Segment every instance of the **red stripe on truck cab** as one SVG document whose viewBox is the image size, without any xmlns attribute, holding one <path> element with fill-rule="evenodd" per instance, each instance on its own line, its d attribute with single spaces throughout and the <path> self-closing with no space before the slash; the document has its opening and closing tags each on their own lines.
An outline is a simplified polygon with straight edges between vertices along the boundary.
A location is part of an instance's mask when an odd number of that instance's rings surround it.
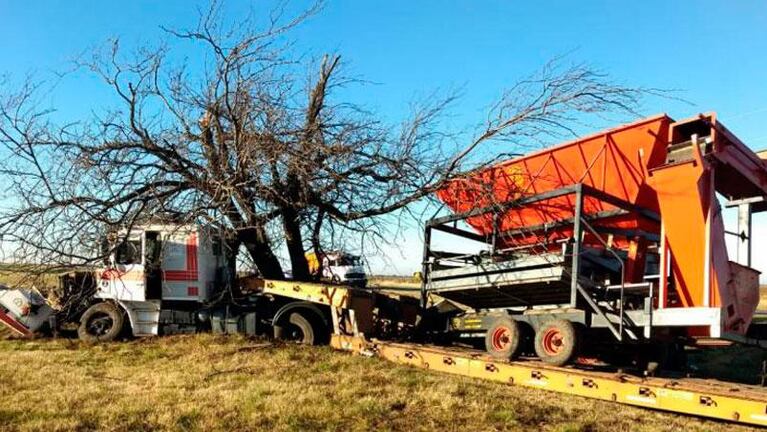
<svg viewBox="0 0 767 432">
<path fill-rule="evenodd" d="M 196 233 L 191 233 L 187 239 L 186 250 L 186 270 L 167 270 L 163 272 L 165 281 L 187 281 L 192 282 L 198 280 L 198 259 L 197 261 L 198 243 Z"/>
</svg>

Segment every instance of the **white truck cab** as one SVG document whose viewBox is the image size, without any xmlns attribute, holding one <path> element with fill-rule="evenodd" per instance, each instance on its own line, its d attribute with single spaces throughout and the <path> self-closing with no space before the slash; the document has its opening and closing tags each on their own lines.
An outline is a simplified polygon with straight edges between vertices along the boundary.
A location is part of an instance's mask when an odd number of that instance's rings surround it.
<svg viewBox="0 0 767 432">
<path fill-rule="evenodd" d="M 220 232 L 216 227 L 199 224 L 154 224 L 150 223 L 110 233 L 104 243 L 109 254 L 102 265 L 75 272 L 58 280 L 67 300 L 76 306 L 53 310 L 42 297 L 37 298 L 28 290 L 0 287 L 0 323 L 25 336 L 29 336 L 49 321 L 54 331 L 66 324 L 76 324 L 79 338 L 90 342 L 114 340 L 129 332 L 134 336 L 148 336 L 207 331 L 218 333 L 272 334 L 275 338 L 310 344 L 327 342 L 333 321 L 331 309 L 325 299 L 280 285 L 282 281 L 267 281 L 253 277 L 235 280 Z M 329 260 L 327 270 L 341 281 L 364 280 L 364 272 L 357 257 L 338 256 Z M 327 287 L 314 284 L 311 290 L 328 295 Z"/>
<path fill-rule="evenodd" d="M 216 278 L 221 267 L 225 265 L 220 243 L 212 230 L 198 225 L 149 225 L 135 228 L 129 233 L 122 232 L 117 235 L 119 239 L 125 239 L 115 249 L 107 265 L 99 271 L 101 284 L 95 297 L 123 301 L 172 300 L 181 301 L 206 301 L 216 294 Z"/>
<path fill-rule="evenodd" d="M 309 263 L 310 271 L 315 274 L 321 269 L 320 278 L 339 283 L 358 286 L 365 286 L 367 283 L 367 278 L 362 257 L 341 251 L 332 251 L 319 254 L 310 253 L 306 255 Z"/>
<path fill-rule="evenodd" d="M 158 335 L 161 319 L 162 303 L 174 302 L 182 310 L 193 310 L 217 296 L 222 285 L 218 279 L 223 273 L 222 268 L 226 265 L 218 235 L 214 229 L 196 224 L 174 225 L 151 224 L 135 227 L 129 231 L 116 232 L 110 240 L 113 251 L 104 267 L 98 269 L 97 274 L 99 286 L 94 298 L 116 302 L 126 311 L 134 336 Z M 185 321 L 194 321 L 194 316 L 189 316 Z"/>
</svg>

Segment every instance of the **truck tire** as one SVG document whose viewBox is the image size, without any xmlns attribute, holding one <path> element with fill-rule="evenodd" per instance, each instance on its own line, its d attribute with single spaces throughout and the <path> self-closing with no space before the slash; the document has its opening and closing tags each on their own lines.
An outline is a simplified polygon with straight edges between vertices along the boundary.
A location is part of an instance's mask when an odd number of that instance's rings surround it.
<svg viewBox="0 0 767 432">
<path fill-rule="evenodd" d="M 485 338 L 485 347 L 487 352 L 494 358 L 507 360 L 517 358 L 521 350 L 521 330 L 519 324 L 514 320 L 507 316 L 502 316 L 494 319 L 487 332 Z"/>
<path fill-rule="evenodd" d="M 87 342 L 105 342 L 115 340 L 122 332 L 125 321 L 124 313 L 119 307 L 112 303 L 103 302 L 93 305 L 85 311 L 80 320 L 80 325 L 78 328 L 78 336 L 80 340 Z"/>
<path fill-rule="evenodd" d="M 567 320 L 560 319 L 547 322 L 536 331 L 534 347 L 537 355 L 543 362 L 557 366 L 563 366 L 573 361 L 577 356 L 580 343 L 580 333 L 574 324 Z"/>
<path fill-rule="evenodd" d="M 276 339 L 281 340 L 294 342 L 309 345 L 315 345 L 319 343 L 321 339 L 321 325 L 314 320 L 310 319 L 306 314 L 297 311 L 290 313 L 286 321 L 274 326 L 274 335 Z"/>
</svg>

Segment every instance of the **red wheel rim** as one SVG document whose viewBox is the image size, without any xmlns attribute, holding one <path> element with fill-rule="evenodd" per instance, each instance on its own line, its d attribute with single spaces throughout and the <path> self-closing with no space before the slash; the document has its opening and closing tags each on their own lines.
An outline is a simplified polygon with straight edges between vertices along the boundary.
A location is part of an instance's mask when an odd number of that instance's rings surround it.
<svg viewBox="0 0 767 432">
<path fill-rule="evenodd" d="M 556 328 L 550 328 L 545 331 L 542 338 L 542 345 L 543 349 L 547 355 L 554 356 L 558 354 L 563 350 L 564 346 L 564 335 Z"/>
<path fill-rule="evenodd" d="M 491 340 L 493 349 L 497 351 L 502 351 L 506 350 L 509 346 L 511 342 L 511 333 L 510 329 L 504 326 L 500 326 L 493 331 Z"/>
</svg>

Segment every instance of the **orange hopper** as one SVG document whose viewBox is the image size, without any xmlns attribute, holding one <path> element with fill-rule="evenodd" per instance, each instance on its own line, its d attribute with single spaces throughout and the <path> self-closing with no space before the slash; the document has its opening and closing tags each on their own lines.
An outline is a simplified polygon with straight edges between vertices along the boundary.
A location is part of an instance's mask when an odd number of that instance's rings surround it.
<svg viewBox="0 0 767 432">
<path fill-rule="evenodd" d="M 725 244 L 725 234 L 717 192 L 732 201 L 767 196 L 767 165 L 710 114 L 701 115 L 677 123 L 666 115 L 658 115 L 479 170 L 452 182 L 436 194 L 455 214 L 494 206 L 501 211 L 481 213 L 467 218 L 466 222 L 482 236 L 496 236 L 497 248 L 521 249 L 534 247 L 554 250 L 573 235 L 573 225 L 560 223 L 574 217 L 577 198 L 572 194 L 515 205 L 521 199 L 581 183 L 633 206 L 631 211 L 622 211 L 605 200 L 585 195 L 581 213 L 603 232 L 610 232 L 610 247 L 623 252 L 626 259 L 625 283 L 639 282 L 647 276 L 646 253 L 658 255 L 660 278 L 655 308 L 718 308 L 719 328 L 691 327 L 689 333 L 695 335 L 718 336 L 722 333 L 745 334 L 758 302 L 758 271 L 729 260 Z M 594 247 L 604 247 L 587 231 L 582 245 Z M 642 216 L 655 213 L 660 219 Z M 658 241 L 646 241 L 648 235 Z"/>
</svg>

